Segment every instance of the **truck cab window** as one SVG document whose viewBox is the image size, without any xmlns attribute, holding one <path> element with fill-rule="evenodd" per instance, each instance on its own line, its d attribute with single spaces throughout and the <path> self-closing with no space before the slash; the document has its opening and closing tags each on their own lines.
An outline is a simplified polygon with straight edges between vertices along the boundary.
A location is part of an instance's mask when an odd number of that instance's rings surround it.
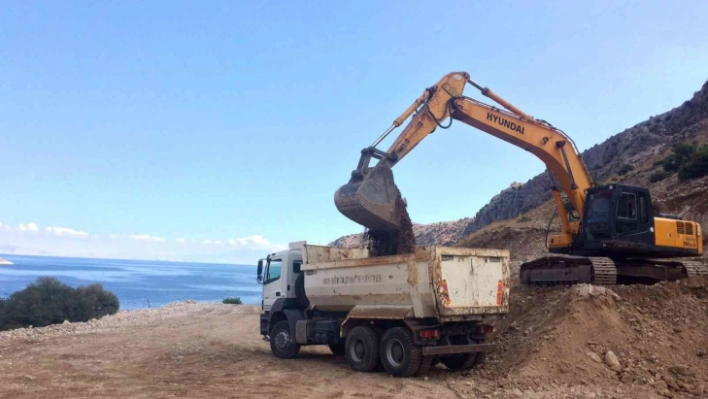
<svg viewBox="0 0 708 399">
<path fill-rule="evenodd" d="M 279 279 L 281 275 L 282 261 L 281 259 L 271 259 L 271 260 L 268 266 L 265 282 L 266 284 Z"/>
<path fill-rule="evenodd" d="M 301 271 L 302 260 L 296 260 L 294 261 L 293 262 L 293 272 L 296 273 L 300 273 Z"/>
</svg>

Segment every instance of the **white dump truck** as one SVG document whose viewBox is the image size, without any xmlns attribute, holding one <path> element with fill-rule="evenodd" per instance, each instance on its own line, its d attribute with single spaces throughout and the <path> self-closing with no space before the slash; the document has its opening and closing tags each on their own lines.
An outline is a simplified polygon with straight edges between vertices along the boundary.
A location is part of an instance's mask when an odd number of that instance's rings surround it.
<svg viewBox="0 0 708 399">
<path fill-rule="evenodd" d="M 269 342 L 274 356 L 286 359 L 296 357 L 302 345 L 327 345 L 335 355 L 343 355 L 352 369 L 363 372 L 373 371 L 380 365 L 390 374 L 397 377 L 407 377 L 423 373 L 438 361 L 453 370 L 469 369 L 481 364 L 494 345 L 486 341 L 496 321 L 509 311 L 509 252 L 505 250 L 440 247 L 420 247 L 412 254 L 370 257 L 367 248 L 351 249 L 309 245 L 305 242 L 290 243 L 289 249 L 271 254 L 258 262 L 258 280 L 263 286 L 260 332 Z"/>
</svg>

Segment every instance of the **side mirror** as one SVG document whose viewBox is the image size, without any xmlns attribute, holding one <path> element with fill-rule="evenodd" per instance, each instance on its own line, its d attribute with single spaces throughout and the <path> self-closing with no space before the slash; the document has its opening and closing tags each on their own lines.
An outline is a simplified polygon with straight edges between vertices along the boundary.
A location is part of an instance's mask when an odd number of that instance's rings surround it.
<svg viewBox="0 0 708 399">
<path fill-rule="evenodd" d="M 263 275 L 262 277 L 263 271 L 263 259 L 262 259 L 258 261 L 257 270 L 257 280 L 260 284 L 263 280 Z"/>
</svg>

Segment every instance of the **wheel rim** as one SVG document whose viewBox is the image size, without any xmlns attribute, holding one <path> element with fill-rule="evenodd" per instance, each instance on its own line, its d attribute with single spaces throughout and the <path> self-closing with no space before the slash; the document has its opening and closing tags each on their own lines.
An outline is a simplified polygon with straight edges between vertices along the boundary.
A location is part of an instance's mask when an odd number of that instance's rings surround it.
<svg viewBox="0 0 708 399">
<path fill-rule="evenodd" d="M 284 350 L 288 348 L 289 342 L 289 332 L 284 330 L 280 330 L 276 335 L 275 340 L 276 347 L 280 350 Z"/>
<path fill-rule="evenodd" d="M 366 346 L 361 338 L 354 339 L 350 348 L 350 355 L 351 359 L 355 362 L 363 362 L 366 352 Z"/>
<path fill-rule="evenodd" d="M 386 348 L 386 356 L 388 363 L 396 367 L 400 367 L 405 359 L 405 350 L 403 344 L 400 340 L 396 339 L 392 339 L 387 343 Z"/>
</svg>

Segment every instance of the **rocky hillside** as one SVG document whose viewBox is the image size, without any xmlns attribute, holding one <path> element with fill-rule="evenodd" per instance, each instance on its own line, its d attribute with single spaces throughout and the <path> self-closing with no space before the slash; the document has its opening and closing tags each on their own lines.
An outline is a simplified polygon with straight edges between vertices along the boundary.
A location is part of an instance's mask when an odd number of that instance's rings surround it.
<svg viewBox="0 0 708 399">
<path fill-rule="evenodd" d="M 689 142 L 706 143 L 708 136 L 708 81 L 692 98 L 676 108 L 663 114 L 653 117 L 609 138 L 604 142 L 584 151 L 582 156 L 596 182 L 621 181 L 617 174 L 625 164 L 629 163 L 636 168 L 657 155 L 667 153 L 673 144 L 681 142 Z M 515 183 L 496 196 L 476 214 L 465 230 L 465 234 L 470 234 L 494 222 L 511 219 L 539 206 L 551 199 L 551 181 L 548 173 L 543 173 L 522 184 Z M 641 184 L 649 185 L 648 179 Z"/>
<path fill-rule="evenodd" d="M 440 222 L 429 224 L 413 224 L 413 230 L 416 240 L 417 245 L 422 245 L 422 246 L 435 244 L 440 245 L 451 245 L 457 242 L 464 237 L 464 231 L 471 222 L 472 218 L 464 218 L 456 221 L 444 222 Z M 341 237 L 329 244 L 330 246 L 341 247 L 357 247 L 362 246 L 363 233 L 353 234 Z"/>
</svg>

